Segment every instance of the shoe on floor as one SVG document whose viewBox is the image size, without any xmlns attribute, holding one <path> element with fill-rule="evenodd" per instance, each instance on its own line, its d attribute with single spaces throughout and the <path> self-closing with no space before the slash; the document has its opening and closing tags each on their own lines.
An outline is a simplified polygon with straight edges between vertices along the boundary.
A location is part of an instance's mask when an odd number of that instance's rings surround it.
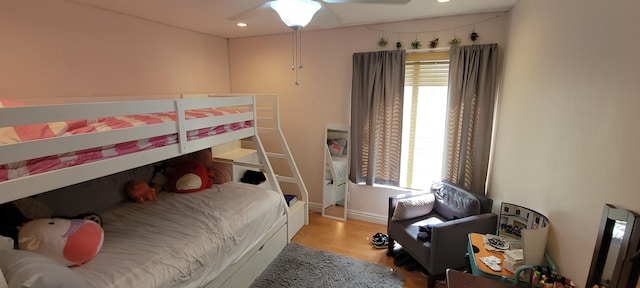
<svg viewBox="0 0 640 288">
<path fill-rule="evenodd" d="M 375 248 L 378 249 L 387 249 L 388 247 L 388 242 L 385 240 L 377 240 L 379 241 L 374 240 L 372 243 Z"/>
<path fill-rule="evenodd" d="M 397 256 L 398 257 L 394 257 L 394 265 L 400 267 L 404 265 L 413 258 L 405 251 L 401 251 Z"/>
<path fill-rule="evenodd" d="M 372 242 L 375 242 L 388 241 L 388 236 L 385 234 L 379 232 L 372 236 Z"/>
<path fill-rule="evenodd" d="M 395 255 L 399 254 L 401 252 L 405 250 L 401 246 L 396 243 L 396 245 L 394 245 L 393 249 L 387 251 L 386 255 L 389 256 L 394 257 L 395 260 Z"/>
<path fill-rule="evenodd" d="M 408 271 L 412 271 L 417 269 L 420 265 L 415 259 L 411 257 L 410 260 L 405 263 L 404 268 Z"/>
<path fill-rule="evenodd" d="M 402 250 L 395 254 L 391 255 L 394 260 L 401 256 L 405 254 L 407 254 L 407 253 L 403 248 Z"/>
<path fill-rule="evenodd" d="M 376 233 L 372 238 L 372 243 L 376 249 L 383 249 L 387 248 L 389 243 L 388 240 L 389 239 L 388 236 L 382 233 Z"/>
</svg>

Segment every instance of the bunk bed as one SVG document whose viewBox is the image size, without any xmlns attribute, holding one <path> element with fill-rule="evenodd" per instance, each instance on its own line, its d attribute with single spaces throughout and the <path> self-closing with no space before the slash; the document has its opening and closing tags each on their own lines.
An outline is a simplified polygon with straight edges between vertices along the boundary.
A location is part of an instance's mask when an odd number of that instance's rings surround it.
<svg viewBox="0 0 640 288">
<path fill-rule="evenodd" d="M 210 97 L 203 95 L 197 98 L 85 103 L 50 105 L 34 105 L 0 99 L 0 203 L 5 203 L 81 183 L 123 171 L 129 171 L 240 139 L 253 139 L 266 176 L 274 184 L 276 180 L 255 128 L 256 109 L 255 96 Z M 267 189 L 242 183 L 224 183 L 197 193 L 182 194 L 162 192 L 155 203 L 145 205 L 129 202 L 120 203 L 102 213 L 105 239 L 102 248 L 95 258 L 81 266 L 71 269 L 73 278 L 81 279 L 89 287 L 247 287 L 287 244 L 287 206 L 278 187 Z"/>
</svg>

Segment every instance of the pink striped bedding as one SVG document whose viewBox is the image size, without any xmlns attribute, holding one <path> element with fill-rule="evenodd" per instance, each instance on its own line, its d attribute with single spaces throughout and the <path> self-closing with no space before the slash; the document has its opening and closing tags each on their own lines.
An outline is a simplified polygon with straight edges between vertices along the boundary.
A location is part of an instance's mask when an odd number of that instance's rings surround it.
<svg viewBox="0 0 640 288">
<path fill-rule="evenodd" d="M 111 145 L 23 161 L 0 165 L 0 182 L 25 176 L 115 157 L 173 144 L 178 142 L 178 134 L 172 134 Z M 37 124 L 0 128 L 0 146 L 24 141 L 88 133 L 108 131 L 116 129 L 135 127 L 176 121 L 176 112 L 168 112 L 160 113 L 101 118 L 93 120 L 83 120 Z M 252 126 L 251 120 L 239 123 L 235 123 L 188 131 L 187 139 L 192 140 L 247 128 Z M 194 119 L 239 113 L 238 111 L 221 109 L 198 109 L 185 112 L 185 119 Z M 0 107 L 26 106 L 22 103 L 13 101 L 0 100 Z"/>
</svg>

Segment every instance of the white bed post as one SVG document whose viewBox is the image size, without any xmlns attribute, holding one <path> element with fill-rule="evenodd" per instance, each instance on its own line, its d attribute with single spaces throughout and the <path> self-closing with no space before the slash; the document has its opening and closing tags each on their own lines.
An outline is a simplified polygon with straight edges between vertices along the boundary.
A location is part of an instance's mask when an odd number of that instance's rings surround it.
<svg viewBox="0 0 640 288">
<path fill-rule="evenodd" d="M 178 99 L 175 100 L 176 115 L 177 119 L 176 118 L 176 123 L 178 132 L 180 153 L 185 153 L 187 150 L 188 141 L 187 140 L 187 133 L 184 122 L 185 122 L 185 109 L 183 101 L 184 100 Z"/>
<path fill-rule="evenodd" d="M 278 191 L 281 195 L 284 195 L 281 189 L 273 168 L 266 153 L 266 151 L 262 143 L 258 134 L 258 129 L 256 121 L 257 117 L 257 109 L 256 96 L 252 96 L 254 101 L 253 102 L 253 106 L 254 122 L 253 124 L 254 134 L 251 138 L 254 143 L 256 150 L 258 154 L 267 178 L 271 185 L 272 190 Z M 289 214 L 289 208 L 287 205 L 286 208 L 287 214 Z M 284 196 L 283 197 L 284 202 Z"/>
</svg>

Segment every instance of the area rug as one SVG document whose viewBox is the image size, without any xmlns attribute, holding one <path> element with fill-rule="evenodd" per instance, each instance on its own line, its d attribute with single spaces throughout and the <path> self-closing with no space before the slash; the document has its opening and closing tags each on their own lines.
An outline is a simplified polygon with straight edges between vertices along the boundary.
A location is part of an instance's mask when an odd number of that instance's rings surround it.
<svg viewBox="0 0 640 288">
<path fill-rule="evenodd" d="M 403 287 L 403 281 L 404 277 L 401 273 L 384 266 L 355 259 L 351 257 L 339 255 L 303 246 L 296 243 L 289 243 L 277 257 L 254 282 L 251 287 L 256 288 L 279 287 Z"/>
</svg>

